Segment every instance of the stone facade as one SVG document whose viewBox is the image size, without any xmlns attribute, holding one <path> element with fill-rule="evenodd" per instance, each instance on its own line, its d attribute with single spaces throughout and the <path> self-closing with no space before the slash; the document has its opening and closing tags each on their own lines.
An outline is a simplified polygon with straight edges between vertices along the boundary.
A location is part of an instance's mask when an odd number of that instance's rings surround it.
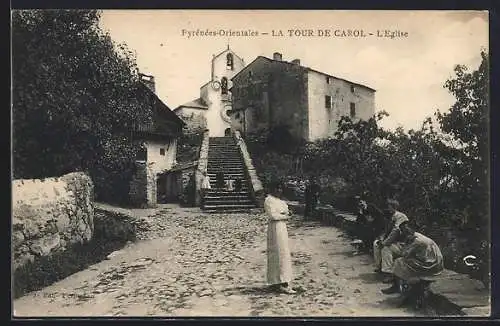
<svg viewBox="0 0 500 326">
<path fill-rule="evenodd" d="M 157 207 L 157 173 L 153 170 L 152 165 L 144 161 L 136 161 L 136 170 L 134 175 L 130 184 L 129 197 L 130 195 L 131 202 L 134 206 L 145 207 Z"/>
<path fill-rule="evenodd" d="M 176 162 L 177 148 L 177 139 L 173 138 L 168 139 L 158 140 L 148 140 L 144 142 L 147 152 L 147 161 L 153 171 L 158 174 L 170 170 L 174 166 Z"/>
<path fill-rule="evenodd" d="M 78 243 L 82 244 L 91 240 L 94 230 L 94 187 L 90 177 L 83 173 L 71 173 L 58 178 L 14 180 L 12 184 L 13 201 L 12 222 L 12 247 L 13 269 L 15 270 L 29 263 L 36 262 L 37 258 L 50 256 L 56 253 L 64 252 L 70 246 Z"/>
<path fill-rule="evenodd" d="M 375 90 L 365 86 L 345 80 L 302 66 L 298 60 L 290 62 L 283 61 L 280 53 L 275 53 L 272 59 L 260 56 L 233 77 L 233 108 L 231 116 L 232 129 L 240 131 L 244 134 L 251 133 L 257 133 L 262 130 L 280 127 L 288 130 L 294 138 L 312 141 L 333 136 L 337 128 L 340 118 L 346 115 L 356 119 L 368 119 L 373 115 L 375 110 L 374 96 Z"/>
</svg>

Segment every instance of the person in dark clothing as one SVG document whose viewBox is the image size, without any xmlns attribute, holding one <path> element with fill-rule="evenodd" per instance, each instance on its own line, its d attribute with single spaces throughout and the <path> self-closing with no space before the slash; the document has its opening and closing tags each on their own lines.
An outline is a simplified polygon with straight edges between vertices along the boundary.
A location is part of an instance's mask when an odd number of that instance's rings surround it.
<svg viewBox="0 0 500 326">
<path fill-rule="evenodd" d="M 242 180 L 240 178 L 236 178 L 235 180 L 235 184 L 234 187 L 236 192 L 241 192 L 242 190 Z"/>
<path fill-rule="evenodd" d="M 224 172 L 221 170 L 219 170 L 216 174 L 216 188 L 225 188 Z"/>
<path fill-rule="evenodd" d="M 306 186 L 305 193 L 305 208 L 304 217 L 307 218 L 307 217 L 311 218 L 314 216 L 319 199 L 320 195 L 320 187 L 316 180 L 316 178 L 312 177 Z"/>
<path fill-rule="evenodd" d="M 373 243 L 377 237 L 384 233 L 386 224 L 383 212 L 378 207 L 371 203 L 367 203 L 361 196 L 357 196 L 358 204 L 358 208 L 356 224 L 355 228 L 357 236 L 363 241 L 362 251 L 367 252 L 371 252 L 373 249 Z"/>
</svg>

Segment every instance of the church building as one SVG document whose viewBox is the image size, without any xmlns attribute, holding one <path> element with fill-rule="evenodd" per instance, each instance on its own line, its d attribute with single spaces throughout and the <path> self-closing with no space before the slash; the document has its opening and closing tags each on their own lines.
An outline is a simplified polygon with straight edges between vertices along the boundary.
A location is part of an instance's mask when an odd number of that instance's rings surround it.
<svg viewBox="0 0 500 326">
<path fill-rule="evenodd" d="M 232 109 L 232 96 L 230 90 L 232 83 L 231 79 L 244 68 L 245 64 L 243 59 L 234 53 L 228 45 L 226 50 L 218 54 L 213 56 L 211 64 L 211 75 L 210 80 L 200 87 L 200 96 L 174 109 L 174 112 L 187 123 L 187 128 L 205 128 L 209 130 L 209 137 L 218 137 L 230 134 L 231 120 L 229 114 Z"/>
</svg>

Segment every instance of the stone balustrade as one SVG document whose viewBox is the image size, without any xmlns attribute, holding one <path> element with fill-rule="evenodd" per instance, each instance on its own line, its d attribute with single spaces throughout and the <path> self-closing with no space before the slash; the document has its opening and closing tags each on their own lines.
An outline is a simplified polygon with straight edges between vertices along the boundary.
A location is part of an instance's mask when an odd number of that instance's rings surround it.
<svg viewBox="0 0 500 326">
<path fill-rule="evenodd" d="M 257 174 L 257 172 L 254 166 L 246 145 L 239 131 L 235 130 L 232 134 L 242 155 L 245 167 L 245 171 L 250 181 L 251 185 L 250 189 L 253 197 L 256 202 L 258 207 L 263 207 L 264 197 L 265 197 L 264 188 Z"/>
</svg>

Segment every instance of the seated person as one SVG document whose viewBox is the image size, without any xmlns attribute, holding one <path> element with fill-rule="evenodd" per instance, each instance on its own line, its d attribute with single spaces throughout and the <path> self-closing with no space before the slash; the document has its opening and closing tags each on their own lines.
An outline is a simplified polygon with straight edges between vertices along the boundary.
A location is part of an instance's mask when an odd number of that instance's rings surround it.
<svg viewBox="0 0 500 326">
<path fill-rule="evenodd" d="M 355 228 L 357 237 L 358 236 L 363 243 L 361 250 L 365 252 L 371 252 L 373 249 L 373 243 L 378 237 L 382 235 L 385 229 L 385 220 L 382 212 L 379 208 L 374 205 L 363 200 L 358 197 L 358 211 Z"/>
<path fill-rule="evenodd" d="M 234 188 L 235 186 L 235 191 L 237 192 L 241 192 L 242 190 L 242 180 L 240 178 L 236 178 Z"/>
<path fill-rule="evenodd" d="M 229 191 L 234 191 L 234 180 L 230 179 L 229 178 L 226 182 L 226 189 Z"/>
<path fill-rule="evenodd" d="M 403 222 L 408 221 L 408 217 L 404 214 L 398 211 L 399 203 L 395 200 L 389 199 L 387 202 L 387 207 L 384 213 L 388 221 L 387 235 L 382 240 L 378 239 L 374 241 L 373 249 L 376 271 L 384 273 L 384 283 L 393 283 L 393 275 L 392 271 L 394 259 L 401 256 L 401 252 L 403 245 L 404 239 L 401 234 L 399 227 Z"/>
<path fill-rule="evenodd" d="M 421 279 L 438 275 L 444 270 L 444 265 L 443 256 L 437 244 L 431 239 L 420 233 L 416 232 L 410 227 L 408 222 L 405 222 L 400 225 L 400 229 L 406 241 L 405 246 L 402 251 L 402 256 L 394 261 L 393 273 L 395 277 L 392 287 L 382 290 L 384 294 L 389 294 L 399 292 L 400 286 L 402 281 L 407 284 L 415 284 L 420 283 Z"/>
<path fill-rule="evenodd" d="M 225 186 L 224 174 L 223 171 L 218 171 L 216 174 L 216 188 L 224 188 Z"/>
</svg>

